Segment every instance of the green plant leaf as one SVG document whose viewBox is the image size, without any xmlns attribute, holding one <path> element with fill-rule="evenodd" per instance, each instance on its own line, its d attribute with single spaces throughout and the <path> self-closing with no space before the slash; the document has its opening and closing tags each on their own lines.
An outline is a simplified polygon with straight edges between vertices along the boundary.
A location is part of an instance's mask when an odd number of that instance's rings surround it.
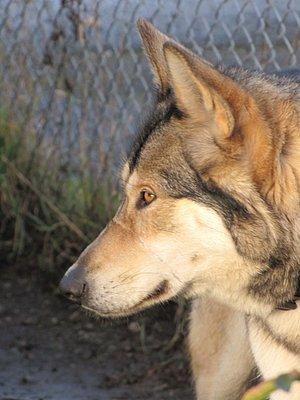
<svg viewBox="0 0 300 400">
<path fill-rule="evenodd" d="M 296 371 L 292 371 L 292 372 L 278 376 L 278 377 L 261 383 L 247 391 L 247 392 L 242 398 L 242 400 L 266 400 L 270 395 L 270 394 L 279 389 L 286 391 L 289 391 L 293 382 L 300 381 L 300 372 Z"/>
</svg>

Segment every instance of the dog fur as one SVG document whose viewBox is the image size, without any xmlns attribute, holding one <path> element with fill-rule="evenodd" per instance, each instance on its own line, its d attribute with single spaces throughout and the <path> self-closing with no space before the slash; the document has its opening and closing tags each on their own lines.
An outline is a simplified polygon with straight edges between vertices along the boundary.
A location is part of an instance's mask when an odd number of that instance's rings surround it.
<svg viewBox="0 0 300 400">
<path fill-rule="evenodd" d="M 106 317 L 128 315 L 180 294 L 193 299 L 189 337 L 191 361 L 198 400 L 212 400 L 239 399 L 250 383 L 256 367 L 265 379 L 300 368 L 300 307 L 286 311 L 279 310 L 294 299 L 300 272 L 300 225 L 299 200 L 300 178 L 300 86 L 296 80 L 247 71 L 240 68 L 216 68 L 156 29 L 148 21 L 140 20 L 138 26 L 145 50 L 151 65 L 157 87 L 157 98 L 147 120 L 140 129 L 122 173 L 123 186 L 123 200 L 113 220 L 67 272 L 61 283 L 62 290 L 69 293 L 86 308 Z M 300 400 L 300 384 L 294 384 L 290 393 L 276 392 L 271 400 Z"/>
</svg>

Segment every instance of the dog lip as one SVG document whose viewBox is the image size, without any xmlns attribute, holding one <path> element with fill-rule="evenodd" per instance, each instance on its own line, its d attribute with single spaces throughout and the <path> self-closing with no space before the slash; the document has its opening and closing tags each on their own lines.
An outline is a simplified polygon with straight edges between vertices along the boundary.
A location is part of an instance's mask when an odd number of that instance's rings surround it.
<svg viewBox="0 0 300 400">
<path fill-rule="evenodd" d="M 169 285 L 167 280 L 164 280 L 159 283 L 159 284 L 154 290 L 141 301 L 142 302 L 155 299 L 158 297 L 159 297 L 167 292 L 169 288 Z M 139 304 L 141 304 L 140 302 Z"/>
<path fill-rule="evenodd" d="M 87 285 L 88 284 L 84 283 L 82 289 L 81 296 L 82 298 L 85 293 L 86 293 L 87 289 Z"/>
<path fill-rule="evenodd" d="M 101 316 L 106 317 L 113 317 L 124 316 L 131 313 L 131 312 L 138 311 L 140 306 L 146 302 L 152 300 L 156 299 L 164 294 L 166 294 L 169 288 L 169 284 L 167 280 L 163 280 L 156 286 L 154 290 L 139 302 L 132 306 L 126 309 L 123 309 L 115 312 L 113 311 L 101 311 L 84 304 L 85 303 L 81 303 L 81 306 L 87 310 L 90 311 L 94 312 Z"/>
</svg>

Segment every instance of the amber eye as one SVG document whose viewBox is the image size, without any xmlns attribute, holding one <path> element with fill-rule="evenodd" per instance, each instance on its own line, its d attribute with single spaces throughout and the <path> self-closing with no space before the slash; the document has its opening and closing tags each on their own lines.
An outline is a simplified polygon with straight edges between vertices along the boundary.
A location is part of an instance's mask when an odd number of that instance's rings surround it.
<svg viewBox="0 0 300 400">
<path fill-rule="evenodd" d="M 154 193 L 146 189 L 143 189 L 140 194 L 141 195 L 140 199 L 144 206 L 146 206 L 150 204 L 156 197 Z"/>
</svg>

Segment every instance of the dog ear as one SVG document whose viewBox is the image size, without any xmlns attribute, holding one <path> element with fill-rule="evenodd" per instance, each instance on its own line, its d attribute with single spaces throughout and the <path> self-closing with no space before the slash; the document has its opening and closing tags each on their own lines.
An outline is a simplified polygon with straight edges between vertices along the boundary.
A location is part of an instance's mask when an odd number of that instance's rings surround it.
<svg viewBox="0 0 300 400">
<path fill-rule="evenodd" d="M 168 66 L 167 66 L 163 51 L 163 47 L 164 43 L 172 41 L 172 39 L 158 30 L 149 22 L 142 18 L 139 18 L 137 22 L 138 30 L 142 40 L 145 52 L 150 62 L 154 76 L 155 83 L 157 84 L 159 88 L 162 93 L 166 93 L 169 88 L 169 79 Z"/>
<path fill-rule="evenodd" d="M 199 119 L 212 115 L 218 128 L 216 134 L 217 144 L 225 144 L 227 153 L 230 147 L 234 153 L 239 149 L 243 148 L 252 167 L 259 181 L 265 179 L 272 151 L 272 146 L 269 135 L 265 135 L 269 128 L 258 107 L 251 95 L 232 79 L 215 68 L 210 64 L 182 46 L 172 42 L 164 42 L 164 52 L 169 71 L 171 85 L 179 108 L 181 107 L 190 115 Z M 264 168 L 260 167 L 263 163 Z"/>
<path fill-rule="evenodd" d="M 165 42 L 163 48 L 169 72 L 170 85 L 173 90 L 178 108 L 193 118 L 205 122 L 205 118 L 213 117 L 218 129 L 204 129 L 202 135 L 194 134 L 186 138 L 186 142 L 195 167 L 200 170 L 206 169 L 208 165 L 218 166 L 214 170 L 214 177 L 221 177 L 224 181 L 224 172 L 226 164 L 230 166 L 229 171 L 233 171 L 233 164 L 242 160 L 247 163 L 252 180 L 262 195 L 269 203 L 286 212 L 293 212 L 297 209 L 299 203 L 296 178 L 290 165 L 297 166 L 300 172 L 300 165 L 298 161 L 297 144 L 291 145 L 296 142 L 292 135 L 286 136 L 285 127 L 279 129 L 282 133 L 274 143 L 272 128 L 263 109 L 264 105 L 258 104 L 251 94 L 235 81 L 190 51 L 174 42 Z M 275 102 L 272 106 L 279 113 L 286 112 L 293 119 L 293 109 L 285 103 Z M 265 106 L 271 109 L 271 103 Z M 239 166 L 235 171 L 241 171 Z"/>
<path fill-rule="evenodd" d="M 197 64 L 198 58 L 192 53 L 180 45 L 170 42 L 165 42 L 163 49 L 169 71 L 171 86 L 173 90 L 178 108 L 194 119 L 200 121 L 204 121 L 211 117 L 214 118 L 221 136 L 225 138 L 230 136 L 234 127 L 234 119 L 230 108 L 226 100 L 212 87 L 206 83 L 206 80 L 201 77 L 194 68 Z M 209 70 L 213 68 L 211 65 L 201 60 L 205 68 Z"/>
</svg>

